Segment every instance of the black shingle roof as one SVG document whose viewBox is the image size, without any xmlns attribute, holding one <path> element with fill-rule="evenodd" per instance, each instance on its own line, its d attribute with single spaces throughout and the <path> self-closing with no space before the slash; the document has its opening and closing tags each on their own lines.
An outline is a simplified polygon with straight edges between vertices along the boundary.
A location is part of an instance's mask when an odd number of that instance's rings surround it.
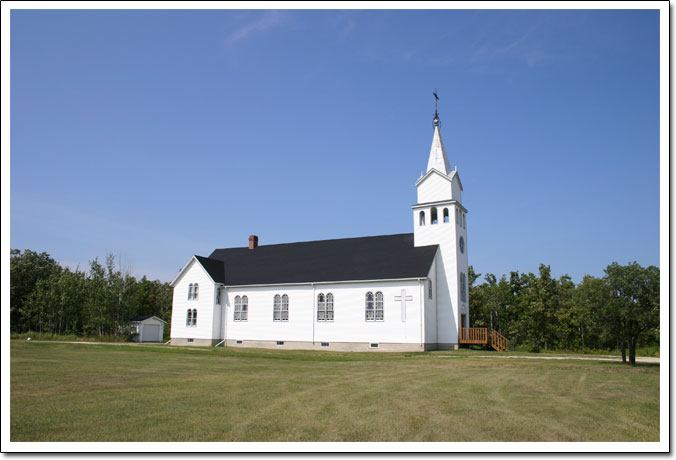
<svg viewBox="0 0 676 460">
<path fill-rule="evenodd" d="M 150 318 L 154 315 L 138 315 L 133 317 L 129 320 L 132 321 L 136 322 L 138 321 L 142 321 L 146 319 Z"/>
<path fill-rule="evenodd" d="M 200 263 L 209 274 L 214 281 L 218 282 L 223 283 L 224 277 L 224 264 L 222 260 L 218 260 L 195 255 L 195 256 Z"/>
<path fill-rule="evenodd" d="M 391 235 L 315 241 L 283 244 L 263 245 L 251 250 L 246 247 L 223 249 L 216 249 L 208 258 L 197 256 L 198 260 L 215 281 L 227 285 L 275 284 L 288 283 L 417 278 L 426 278 L 437 250 L 437 245 L 414 247 L 412 233 Z"/>
</svg>

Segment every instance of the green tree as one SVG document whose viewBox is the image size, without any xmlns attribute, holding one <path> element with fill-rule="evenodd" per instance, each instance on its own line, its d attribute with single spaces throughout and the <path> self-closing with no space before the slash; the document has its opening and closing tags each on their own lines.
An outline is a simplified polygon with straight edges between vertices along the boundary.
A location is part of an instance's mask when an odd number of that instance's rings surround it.
<svg viewBox="0 0 676 460">
<path fill-rule="evenodd" d="M 60 265 L 46 252 L 38 253 L 27 249 L 22 252 L 17 249 L 10 250 L 10 327 L 12 331 L 23 331 L 29 329 L 21 314 L 25 303 L 33 291 L 40 280 L 44 280 L 61 271 Z"/>
<path fill-rule="evenodd" d="M 626 361 L 626 349 L 629 349 L 629 364 L 634 365 L 635 361 L 636 346 L 641 334 L 659 326 L 659 268 L 652 266 L 645 268 L 634 262 L 624 266 L 614 262 L 605 269 L 605 279 L 609 292 L 609 300 L 604 311 L 604 318 L 611 334 L 615 336 L 620 343 L 620 347 L 622 351 L 623 361 Z"/>
</svg>

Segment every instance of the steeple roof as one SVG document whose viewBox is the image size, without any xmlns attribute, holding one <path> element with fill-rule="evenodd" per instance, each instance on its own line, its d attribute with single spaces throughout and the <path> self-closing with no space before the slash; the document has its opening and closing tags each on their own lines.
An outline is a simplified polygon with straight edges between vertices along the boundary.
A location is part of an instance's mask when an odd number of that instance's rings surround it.
<svg viewBox="0 0 676 460">
<path fill-rule="evenodd" d="M 451 169 L 440 134 L 438 117 L 435 113 L 434 126 L 434 131 L 433 140 L 428 161 L 427 172 L 434 169 L 444 174 L 448 175 L 451 173 Z"/>
</svg>

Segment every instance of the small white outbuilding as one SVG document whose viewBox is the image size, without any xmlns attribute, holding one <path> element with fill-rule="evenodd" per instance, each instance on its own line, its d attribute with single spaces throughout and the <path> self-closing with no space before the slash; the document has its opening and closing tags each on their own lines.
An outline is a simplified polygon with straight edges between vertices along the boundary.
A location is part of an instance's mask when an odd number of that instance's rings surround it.
<svg viewBox="0 0 676 460">
<path fill-rule="evenodd" d="M 163 334 L 165 321 L 156 316 L 136 316 L 130 319 L 130 325 L 132 329 L 132 332 L 137 332 L 133 340 L 137 342 L 161 342 L 165 334 Z"/>
</svg>

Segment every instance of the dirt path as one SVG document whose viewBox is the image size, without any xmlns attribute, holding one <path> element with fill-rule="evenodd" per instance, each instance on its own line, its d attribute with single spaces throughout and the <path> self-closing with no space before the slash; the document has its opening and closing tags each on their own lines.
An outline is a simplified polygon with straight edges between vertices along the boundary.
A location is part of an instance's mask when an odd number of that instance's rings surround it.
<svg viewBox="0 0 676 460">
<path fill-rule="evenodd" d="M 600 355 L 595 357 L 567 356 L 528 356 L 502 355 L 496 354 L 494 355 L 439 355 L 434 357 L 441 358 L 487 358 L 510 359 L 532 359 L 555 360 L 581 360 L 604 361 L 621 361 L 621 356 Z M 164 346 L 167 344 L 155 342 L 147 342 L 143 343 L 133 342 L 101 342 L 79 341 L 63 341 L 35 340 L 34 342 L 64 343 L 73 344 L 106 345 L 133 346 Z M 654 357 L 636 357 L 636 362 L 641 363 L 660 363 L 660 358 Z M 191 350 L 208 350 L 213 347 L 191 347 Z"/>
<path fill-rule="evenodd" d="M 486 358 L 513 359 L 532 359 L 555 360 L 581 360 L 604 361 L 614 361 L 621 362 L 621 357 L 578 357 L 574 356 L 566 357 L 540 356 L 514 356 L 486 355 L 460 355 L 456 356 L 437 356 L 440 358 Z M 654 357 L 636 357 L 636 362 L 641 363 L 660 363 L 660 358 Z"/>
</svg>

